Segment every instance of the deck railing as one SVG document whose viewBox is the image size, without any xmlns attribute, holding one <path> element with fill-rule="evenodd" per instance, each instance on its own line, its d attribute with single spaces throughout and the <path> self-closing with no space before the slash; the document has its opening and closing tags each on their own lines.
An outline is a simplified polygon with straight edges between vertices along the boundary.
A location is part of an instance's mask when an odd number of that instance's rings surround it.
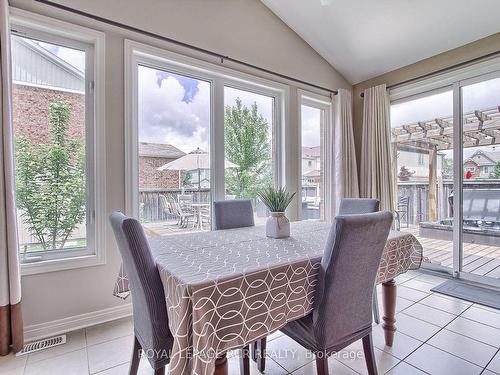
<svg viewBox="0 0 500 375">
<path fill-rule="evenodd" d="M 429 220 L 429 186 L 428 182 L 398 181 L 397 188 L 398 197 L 405 196 L 409 196 L 408 215 L 408 224 L 416 224 Z M 453 194 L 453 181 L 449 180 L 444 180 L 438 183 L 438 192 L 437 196 L 438 214 L 438 219 L 442 219 L 452 217 L 452 208 L 448 198 Z M 500 196 L 500 179 L 474 179 L 474 180 L 464 180 L 464 189 L 498 189 Z M 402 218 L 402 223 L 406 225 L 406 218 Z"/>
</svg>

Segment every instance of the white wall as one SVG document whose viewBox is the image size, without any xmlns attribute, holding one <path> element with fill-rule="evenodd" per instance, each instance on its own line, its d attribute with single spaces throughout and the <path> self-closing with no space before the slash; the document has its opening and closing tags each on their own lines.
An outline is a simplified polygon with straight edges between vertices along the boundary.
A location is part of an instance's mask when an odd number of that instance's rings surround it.
<svg viewBox="0 0 500 375">
<path fill-rule="evenodd" d="M 257 0 L 212 0 L 208 1 L 186 0 L 106 0 L 64 0 L 59 3 L 72 7 L 205 48 L 275 71 L 323 86 L 334 88 L 351 88 L 350 84 L 300 38 Z M 27 327 L 126 304 L 111 295 L 115 279 L 121 261 L 109 226 L 106 237 L 107 264 L 101 266 L 27 276 L 22 277 L 24 322 Z M 11 0 L 12 6 L 106 32 L 106 73 L 107 199 L 107 213 L 125 208 L 124 190 L 124 82 L 123 47 L 125 38 L 131 39 L 214 62 L 214 59 L 150 38 L 101 23 L 28 0 Z M 297 128 L 297 113 L 290 113 L 288 127 Z M 291 89 L 291 105 L 297 110 L 296 89 Z M 288 165 L 286 170 L 291 173 L 298 168 Z M 297 139 L 297 133 L 289 139 Z M 239 67 L 242 71 L 253 72 Z"/>
</svg>

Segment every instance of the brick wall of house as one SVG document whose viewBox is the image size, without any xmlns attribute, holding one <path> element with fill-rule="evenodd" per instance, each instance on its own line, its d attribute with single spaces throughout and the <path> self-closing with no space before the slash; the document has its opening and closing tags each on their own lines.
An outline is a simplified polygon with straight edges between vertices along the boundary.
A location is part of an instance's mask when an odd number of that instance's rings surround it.
<svg viewBox="0 0 500 375">
<path fill-rule="evenodd" d="M 85 132 L 85 95 L 80 94 L 18 84 L 13 84 L 13 124 L 15 137 L 23 136 L 29 139 L 34 143 L 45 143 L 49 139 L 50 125 L 50 104 L 56 101 L 62 100 L 68 103 L 71 109 L 70 122 L 68 129 L 69 136 L 74 139 L 83 139 Z M 173 160 L 164 158 L 145 157 L 139 156 L 139 188 L 179 188 L 178 171 L 156 171 L 157 168 Z"/>
<path fill-rule="evenodd" d="M 68 129 L 69 136 L 74 139 L 78 138 L 83 139 L 85 132 L 85 98 L 83 94 L 80 94 L 24 85 L 13 84 L 13 119 L 14 133 L 16 137 L 21 136 L 29 138 L 34 143 L 43 143 L 48 140 L 50 128 L 50 105 L 57 101 L 62 100 L 68 103 L 71 109 L 70 123 Z"/>
<path fill-rule="evenodd" d="M 175 159 L 170 159 L 154 157 L 139 157 L 139 189 L 168 188 L 177 189 L 179 186 L 179 176 L 177 171 L 172 171 L 168 170 L 162 171 L 157 171 L 157 168 L 165 164 L 174 160 Z"/>
</svg>

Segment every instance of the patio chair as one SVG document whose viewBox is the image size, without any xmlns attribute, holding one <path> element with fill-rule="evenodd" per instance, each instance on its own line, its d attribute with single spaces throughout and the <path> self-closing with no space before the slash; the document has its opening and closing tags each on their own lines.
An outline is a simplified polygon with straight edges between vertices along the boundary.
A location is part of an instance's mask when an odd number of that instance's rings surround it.
<svg viewBox="0 0 500 375">
<path fill-rule="evenodd" d="M 398 200 L 397 208 L 396 211 L 396 215 L 398 222 L 398 228 L 401 228 L 401 220 L 405 218 L 406 228 L 410 227 L 409 226 L 409 196 L 400 196 Z"/>
<path fill-rule="evenodd" d="M 181 207 L 187 210 L 190 210 L 190 207 L 193 202 L 194 202 L 194 198 L 192 194 L 179 194 L 177 198 L 179 203 L 181 204 Z"/>
<path fill-rule="evenodd" d="M 393 219 L 392 213 L 388 211 L 361 214 L 337 216 L 331 226 L 320 268 L 313 311 L 305 317 L 288 323 L 281 331 L 308 350 L 315 354 L 318 375 L 328 375 L 328 356 L 341 350 L 358 340 L 362 339 L 368 374 L 373 375 L 377 373 L 372 337 L 372 306 L 373 287 L 382 255 Z M 265 356 L 261 355 L 257 363 L 259 371 L 263 372 L 265 367 Z"/>
<path fill-rule="evenodd" d="M 187 209 L 177 202 L 174 202 L 173 204 L 176 211 L 180 219 L 180 227 L 184 228 L 188 228 L 187 227 L 189 223 L 189 219 L 192 218 L 194 224 L 195 213 L 191 210 Z"/>
<path fill-rule="evenodd" d="M 345 198 L 341 200 L 339 211 L 339 215 L 363 214 L 367 213 L 371 213 L 379 211 L 380 201 L 375 199 L 359 198 Z M 373 314 L 374 320 L 378 325 L 380 322 L 380 316 L 378 302 L 378 297 L 376 287 L 374 287 L 372 306 L 373 304 Z"/>
<path fill-rule="evenodd" d="M 109 217 L 128 278 L 132 299 L 134 330 L 135 337 L 129 374 L 133 375 L 137 374 L 142 351 L 149 353 L 147 357 L 156 375 L 164 375 L 165 367 L 170 361 L 169 354 L 172 348 L 174 340 L 168 325 L 168 317 L 163 285 L 141 224 L 135 219 L 127 217 L 119 212 L 115 212 Z"/>
<path fill-rule="evenodd" d="M 165 204 L 168 208 L 168 212 L 171 212 L 178 220 L 176 224 L 177 225 L 182 228 L 186 228 L 189 223 L 189 219 L 192 218 L 194 223 L 194 217 L 195 215 L 193 211 L 189 211 L 185 209 L 177 202 L 175 200 L 171 195 L 161 195 L 160 198 Z"/>
</svg>

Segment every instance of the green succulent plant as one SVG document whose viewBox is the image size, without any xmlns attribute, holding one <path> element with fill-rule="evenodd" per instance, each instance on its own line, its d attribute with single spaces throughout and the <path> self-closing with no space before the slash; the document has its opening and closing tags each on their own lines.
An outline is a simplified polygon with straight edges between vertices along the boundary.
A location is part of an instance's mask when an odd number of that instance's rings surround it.
<svg viewBox="0 0 500 375">
<path fill-rule="evenodd" d="M 261 200 L 268 208 L 272 212 L 284 212 L 294 197 L 296 193 L 292 193 L 287 191 L 285 187 L 276 188 L 269 186 L 260 191 L 257 195 Z"/>
</svg>

